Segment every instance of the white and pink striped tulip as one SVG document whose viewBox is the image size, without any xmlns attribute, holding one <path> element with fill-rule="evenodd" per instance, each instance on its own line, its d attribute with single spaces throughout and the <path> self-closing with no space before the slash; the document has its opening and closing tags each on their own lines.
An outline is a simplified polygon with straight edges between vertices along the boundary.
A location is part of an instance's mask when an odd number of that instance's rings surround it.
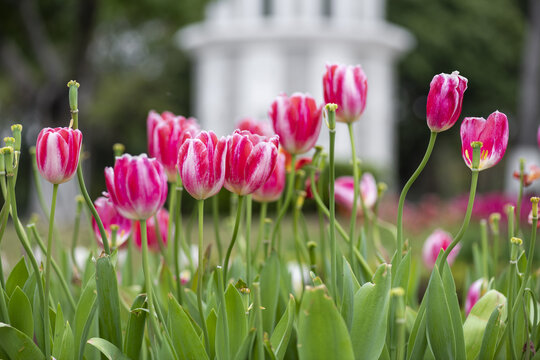
<svg viewBox="0 0 540 360">
<path fill-rule="evenodd" d="M 223 186 L 225 177 L 225 164 L 227 145 L 227 139 L 223 137 L 218 140 L 217 136 L 212 132 L 202 131 L 195 138 L 187 139 L 180 148 L 178 156 L 178 170 L 184 187 L 192 197 L 198 200 L 204 200 L 218 193 Z"/>
<path fill-rule="evenodd" d="M 258 121 L 250 117 L 246 117 L 239 122 L 236 127 L 237 129 L 250 131 L 251 133 L 263 136 L 271 137 L 274 133 L 271 124 L 265 121 Z"/>
<path fill-rule="evenodd" d="M 460 130 L 462 145 L 462 156 L 467 166 L 472 169 L 472 142 L 481 142 L 482 144 L 478 170 L 487 169 L 497 164 L 502 158 L 507 148 L 509 133 L 508 121 L 506 115 L 498 111 L 496 111 L 489 116 L 487 120 L 481 117 L 468 117 L 464 119 Z"/>
<path fill-rule="evenodd" d="M 269 113 L 275 133 L 279 136 L 279 140 L 284 149 L 291 154 L 297 155 L 305 153 L 313 148 L 319 136 L 322 122 L 322 107 L 318 106 L 314 98 L 309 95 L 296 93 L 289 97 L 285 94 L 279 95 L 272 104 Z"/>
<path fill-rule="evenodd" d="M 82 142 L 82 134 L 78 129 L 76 130 L 69 128 L 44 128 L 39 133 L 36 144 L 36 157 L 38 170 L 42 177 L 53 184 L 60 184 L 69 181 L 74 175 L 78 166 Z"/>
<path fill-rule="evenodd" d="M 433 268 L 439 255 L 441 249 L 446 250 L 453 240 L 451 234 L 441 229 L 436 229 L 426 240 L 424 243 L 422 253 L 423 260 L 425 264 L 429 269 Z M 453 263 L 458 254 L 461 247 L 460 244 L 457 244 L 447 257 L 447 261 L 450 266 Z"/>
<path fill-rule="evenodd" d="M 335 197 L 336 203 L 343 207 L 349 214 L 352 211 L 354 199 L 354 178 L 351 176 L 343 176 L 336 179 L 335 184 Z M 372 174 L 365 172 L 360 179 L 360 192 L 359 194 L 362 198 L 367 209 L 371 209 L 377 201 L 377 185 L 375 179 Z M 362 215 L 362 210 L 361 201 L 358 197 L 357 208 L 357 215 Z"/>
<path fill-rule="evenodd" d="M 274 169 L 271 174 L 267 181 L 259 188 L 253 193 L 253 197 L 256 201 L 261 202 L 270 202 L 277 201 L 280 197 L 285 187 L 286 177 L 286 171 L 285 167 L 286 157 L 284 153 L 279 153 L 277 159 Z"/>
<path fill-rule="evenodd" d="M 464 77 L 459 75 L 459 72 L 455 71 L 451 74 L 442 73 L 434 76 L 430 84 L 430 90 L 427 98 L 426 115 L 428 127 L 434 132 L 442 132 L 452 127 L 456 122 L 460 115 L 462 107 L 463 96 L 466 89 L 468 80 Z"/>
<path fill-rule="evenodd" d="M 167 178 L 162 165 L 154 158 L 148 158 L 146 154 L 135 156 L 125 154 L 118 158 L 117 156 L 114 168 L 109 167 L 105 168 L 106 185 L 111 200 L 121 215 L 132 220 L 145 220 L 154 215 L 163 205 L 167 197 Z"/>
<path fill-rule="evenodd" d="M 345 123 L 350 123 L 358 120 L 365 111 L 368 86 L 367 82 L 367 78 L 360 64 L 355 66 L 349 65 L 326 64 L 326 72 L 323 77 L 323 81 L 324 99 L 326 103 L 334 103 L 338 105 L 336 113 L 336 120 Z"/>
<path fill-rule="evenodd" d="M 108 239 L 111 239 L 111 226 L 114 225 L 118 226 L 118 229 L 115 247 L 122 247 L 128 239 L 131 233 L 132 225 L 132 221 L 122 216 L 118 211 L 110 199 L 108 194 L 104 192 L 104 196 L 98 198 L 94 201 L 94 205 L 105 229 Z M 103 244 L 100 231 L 96 221 L 94 217 L 92 217 L 92 226 L 97 242 L 101 247 Z"/>
</svg>

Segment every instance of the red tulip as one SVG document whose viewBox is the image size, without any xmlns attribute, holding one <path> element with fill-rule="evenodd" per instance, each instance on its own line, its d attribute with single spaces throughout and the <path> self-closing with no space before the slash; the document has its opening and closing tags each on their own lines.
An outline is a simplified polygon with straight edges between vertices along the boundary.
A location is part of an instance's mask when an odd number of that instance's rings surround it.
<svg viewBox="0 0 540 360">
<path fill-rule="evenodd" d="M 348 213 L 351 213 L 354 200 L 354 178 L 351 176 L 343 176 L 336 179 L 335 184 L 335 197 L 336 203 L 343 207 Z M 377 199 L 377 184 L 372 174 L 368 173 L 364 173 L 360 180 L 360 195 L 362 198 L 367 209 L 369 209 L 373 207 Z M 362 214 L 362 206 L 359 198 L 357 203 L 358 215 Z"/>
<path fill-rule="evenodd" d="M 279 199 L 285 187 L 286 178 L 285 161 L 285 155 L 282 153 L 278 153 L 277 160 L 274 169 L 271 174 L 267 181 L 259 188 L 253 193 L 253 197 L 256 201 L 263 202 L 271 202 L 275 201 Z"/>
<path fill-rule="evenodd" d="M 461 114 L 463 95 L 467 87 L 468 80 L 455 71 L 451 74 L 446 74 L 442 73 L 434 76 L 430 85 L 430 89 L 427 100 L 426 111 L 427 123 L 432 132 L 441 132 L 450 128 L 455 124 Z"/>
<path fill-rule="evenodd" d="M 175 182 L 177 174 L 176 166 L 177 162 L 178 152 L 183 142 L 188 138 L 195 137 L 200 131 L 199 127 L 194 118 L 187 119 L 182 116 L 176 116 L 169 112 L 164 112 L 161 116 L 154 111 L 150 111 L 147 119 L 148 139 L 148 149 L 150 157 L 154 157 L 162 164 L 166 171 L 169 182 Z"/>
<path fill-rule="evenodd" d="M 166 199 L 168 190 L 167 185 L 167 178 L 162 165 L 155 158 L 148 158 L 146 154 L 142 154 L 138 156 L 133 156 L 125 154 L 118 158 L 117 156 L 114 168 L 108 167 L 105 170 L 106 185 L 112 201 L 121 215 L 132 220 L 146 220 L 155 214 L 163 205 Z"/>
<path fill-rule="evenodd" d="M 227 164 L 225 176 L 225 188 L 230 191 L 239 195 L 245 195 L 250 194 L 262 186 L 269 178 L 275 166 L 277 160 L 279 137 L 275 136 L 269 138 L 257 135 L 247 131 L 236 130 L 228 139 L 227 160 Z"/>
<path fill-rule="evenodd" d="M 452 235 L 440 229 L 436 229 L 426 240 L 423 246 L 422 256 L 424 262 L 427 267 L 431 269 L 435 265 L 436 261 L 441 249 L 446 250 L 452 241 Z M 457 256 L 461 247 L 459 243 L 454 248 L 447 257 L 447 261 L 450 266 Z"/>
<path fill-rule="evenodd" d="M 119 213 L 109 198 L 109 196 L 106 192 L 103 196 L 95 200 L 94 205 L 105 229 L 108 238 L 111 239 L 111 226 L 114 225 L 118 226 L 118 229 L 116 241 L 116 247 L 120 247 L 125 244 L 131 233 L 132 222 L 128 219 L 119 214 Z M 96 221 L 92 216 L 92 226 L 96 239 L 101 246 L 103 243 L 99 229 Z"/>
<path fill-rule="evenodd" d="M 36 157 L 38 170 L 42 177 L 53 184 L 60 184 L 69 181 L 74 175 L 78 165 L 82 141 L 82 134 L 79 130 L 75 130 L 70 128 L 45 128 L 40 131 L 37 139 L 36 148 Z"/>
<path fill-rule="evenodd" d="M 321 127 L 322 121 L 321 113 L 322 109 L 311 96 L 299 93 L 295 93 L 290 98 L 283 94 L 277 97 L 272 104 L 269 113 L 275 133 L 279 135 L 279 139 L 281 144 L 285 150 L 292 154 L 302 154 L 312 149 L 318 139 Z"/>
<path fill-rule="evenodd" d="M 331 64 L 326 66 L 326 72 L 323 77 L 324 99 L 326 103 L 334 103 L 338 105 L 336 113 L 336 120 L 342 122 L 349 123 L 358 120 L 364 111 L 366 104 L 367 91 L 368 87 L 367 82 L 367 78 L 361 66 L 356 64 L 356 66 Z"/>
<path fill-rule="evenodd" d="M 242 130 L 247 130 L 254 134 L 263 136 L 270 137 L 275 134 L 274 133 L 271 126 L 269 122 L 263 121 L 258 121 L 252 118 L 248 117 L 241 120 L 237 125 L 237 129 Z"/>
<path fill-rule="evenodd" d="M 227 146 L 227 139 L 223 137 L 218 140 L 217 136 L 212 132 L 202 131 L 196 138 L 188 139 L 184 142 L 180 148 L 178 158 L 178 170 L 184 187 L 193 198 L 200 200 L 208 198 L 218 193 L 223 186 L 225 175 L 225 162 Z"/>
<path fill-rule="evenodd" d="M 148 247 L 151 250 L 156 252 L 160 250 L 159 244 L 157 238 L 157 234 L 155 220 L 153 216 L 146 220 Z M 161 241 L 165 246 L 167 243 L 169 217 L 169 213 L 164 209 L 160 209 L 157 214 L 157 216 L 159 227 Z M 134 237 L 135 243 L 140 250 L 142 245 L 140 224 L 136 221 L 134 228 Z"/>
<path fill-rule="evenodd" d="M 487 289 L 487 282 L 485 279 L 481 278 L 472 283 L 469 287 L 465 304 L 465 312 L 467 316 L 477 302 L 485 293 Z"/>
<path fill-rule="evenodd" d="M 465 118 L 461 126 L 462 156 L 467 166 L 472 169 L 472 142 L 482 142 L 480 160 L 478 170 L 487 169 L 497 164 L 501 159 L 506 151 L 508 140 L 508 121 L 505 114 L 496 111 L 489 116 L 487 120 L 480 117 L 469 117 Z"/>
</svg>

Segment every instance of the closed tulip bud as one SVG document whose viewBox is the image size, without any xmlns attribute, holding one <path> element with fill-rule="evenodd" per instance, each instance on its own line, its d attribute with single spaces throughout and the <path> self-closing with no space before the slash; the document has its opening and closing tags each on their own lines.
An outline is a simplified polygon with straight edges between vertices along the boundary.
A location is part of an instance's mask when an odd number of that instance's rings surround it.
<svg viewBox="0 0 540 360">
<path fill-rule="evenodd" d="M 21 124 L 15 124 L 11 126 L 12 133 L 15 140 L 14 150 L 16 151 L 20 151 L 21 147 L 21 145 L 22 139 L 21 141 L 22 130 L 23 128 Z"/>
<path fill-rule="evenodd" d="M 274 133 L 271 126 L 269 122 L 263 121 L 258 121 L 252 118 L 248 117 L 243 119 L 237 124 L 236 128 L 239 130 L 245 130 L 249 131 L 254 134 L 260 135 L 262 136 L 271 137 Z"/>
<path fill-rule="evenodd" d="M 227 144 L 227 139 L 223 137 L 218 140 L 217 136 L 212 132 L 202 131 L 197 137 L 186 140 L 180 148 L 178 156 L 178 171 L 184 187 L 192 197 L 198 200 L 204 200 L 218 193 L 223 186 L 225 177 L 225 164 Z"/>
<path fill-rule="evenodd" d="M 256 201 L 263 202 L 270 202 L 277 201 L 280 197 L 285 187 L 286 178 L 285 163 L 286 162 L 284 153 L 279 153 L 276 162 L 274 169 L 271 174 L 267 181 L 259 188 L 253 193 L 253 197 Z"/>
<path fill-rule="evenodd" d="M 462 156 L 466 164 L 469 168 L 474 169 L 473 158 L 473 149 L 471 144 L 474 142 L 480 142 L 481 144 L 479 164 L 477 170 L 481 170 L 489 168 L 497 164 L 503 156 L 507 148 L 509 132 L 508 131 L 508 121 L 505 114 L 495 111 L 486 119 L 479 117 L 468 117 L 464 119 L 460 130 L 462 145 Z"/>
<path fill-rule="evenodd" d="M 82 134 L 79 130 L 75 130 L 70 128 L 45 128 L 40 131 L 37 139 L 36 148 L 36 157 L 38 170 L 41 176 L 52 184 L 60 184 L 69 181 L 74 175 L 78 165 L 82 142 Z"/>
<path fill-rule="evenodd" d="M 169 182 L 175 182 L 177 173 L 176 166 L 177 164 L 178 152 L 185 139 L 194 137 L 199 133 L 200 129 L 194 118 L 187 119 L 182 116 L 176 116 L 169 112 L 165 112 L 161 115 L 151 110 L 147 118 L 148 144 L 149 156 L 154 157 L 162 164 L 166 171 Z"/>
<path fill-rule="evenodd" d="M 295 93 L 290 98 L 283 94 L 277 97 L 272 104 L 269 113 L 275 133 L 279 136 L 279 140 L 284 149 L 288 152 L 295 155 L 305 153 L 313 148 L 319 136 L 322 122 L 322 109 L 311 96 L 299 93 Z"/>
<path fill-rule="evenodd" d="M 347 213 L 351 213 L 353 207 L 354 197 L 354 180 L 352 176 L 343 176 L 336 179 L 335 184 L 335 197 L 336 203 L 344 208 Z M 374 205 L 376 203 L 378 191 L 376 182 L 372 174 L 366 172 L 362 176 L 360 182 L 360 190 L 359 194 L 362 198 L 367 209 L 371 209 Z M 357 207 L 358 215 L 362 214 L 361 200 L 358 197 Z"/>
<path fill-rule="evenodd" d="M 232 135 L 228 137 L 228 144 L 226 160 L 227 165 L 225 175 L 225 188 L 230 191 L 239 195 L 247 195 L 252 193 L 261 187 L 269 178 L 276 164 L 278 153 L 279 139 L 277 135 L 270 138 L 253 134 L 248 131 L 244 131 L 236 130 Z"/>
<path fill-rule="evenodd" d="M 485 279 L 481 278 L 472 283 L 468 290 L 467 296 L 465 304 L 465 312 L 467 316 L 474 306 L 481 297 L 486 293 L 487 289 L 487 282 Z"/>
<path fill-rule="evenodd" d="M 426 111 L 427 123 L 432 132 L 442 132 L 452 127 L 456 122 L 460 115 L 462 107 L 463 95 L 467 87 L 468 80 L 459 74 L 456 70 L 451 74 L 442 74 L 435 75 L 430 85 L 430 89 L 427 100 Z"/>
<path fill-rule="evenodd" d="M 119 213 L 114 205 L 109 198 L 109 194 L 105 193 L 104 196 L 100 197 L 94 201 L 94 205 L 104 227 L 108 238 L 111 238 L 112 229 L 113 225 L 118 227 L 116 242 L 116 246 L 120 247 L 126 243 L 131 233 L 132 221 L 124 217 Z M 96 220 L 92 216 L 92 226 L 97 241 L 102 247 L 103 243 L 101 236 Z"/>
<path fill-rule="evenodd" d="M 447 232 L 440 229 L 436 229 L 426 240 L 424 243 L 422 253 L 423 260 L 426 266 L 431 270 L 435 264 L 441 250 L 441 249 L 446 250 L 448 246 L 452 243 L 452 236 Z M 461 246 L 458 243 L 452 250 L 448 256 L 447 259 L 448 264 L 451 265 L 454 261 L 458 254 Z"/>
<path fill-rule="evenodd" d="M 157 235 L 156 225 L 154 215 L 146 220 L 148 247 L 151 251 L 158 252 L 160 248 L 158 240 Z M 169 213 L 164 209 L 160 209 L 156 216 L 158 220 L 158 224 L 160 235 L 160 240 L 164 246 L 167 244 L 168 229 L 169 219 Z M 141 249 L 142 245 L 140 224 L 137 221 L 134 226 L 134 238 L 136 246 Z"/>
<path fill-rule="evenodd" d="M 162 165 L 155 158 L 148 158 L 146 154 L 135 156 L 125 154 L 118 158 L 117 156 L 114 168 L 109 167 L 105 168 L 105 175 L 107 190 L 110 195 L 111 200 L 121 215 L 132 220 L 145 220 L 154 215 L 163 205 L 166 199 L 168 190 L 167 185 L 167 178 Z"/>
<path fill-rule="evenodd" d="M 323 83 L 324 99 L 326 103 L 337 103 L 336 120 L 340 122 L 350 123 L 358 120 L 361 116 L 365 109 L 368 85 L 365 73 L 360 65 L 353 66 L 349 65 L 328 64 L 326 67 L 326 72 L 323 77 Z"/>
</svg>

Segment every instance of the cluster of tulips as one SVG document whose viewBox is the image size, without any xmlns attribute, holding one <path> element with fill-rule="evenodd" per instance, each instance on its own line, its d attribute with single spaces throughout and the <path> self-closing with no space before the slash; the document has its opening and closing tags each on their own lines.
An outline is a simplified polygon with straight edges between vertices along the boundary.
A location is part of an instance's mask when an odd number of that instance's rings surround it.
<svg viewBox="0 0 540 360">
<path fill-rule="evenodd" d="M 450 267 L 470 222 L 479 172 L 498 164 L 507 149 L 509 127 L 506 115 L 495 110 L 488 118 L 466 117 L 461 123 L 462 157 L 472 174 L 469 201 L 461 229 L 454 237 L 439 228 L 427 239 L 421 256 L 431 273 L 426 292 L 418 305 L 410 243 L 403 233 L 403 210 L 407 193 L 428 162 L 438 134 L 453 127 L 460 117 L 467 79 L 457 73 L 434 75 L 427 99 L 427 123 L 431 135 L 424 158 L 402 190 L 397 207 L 397 226 L 379 220 L 377 209 L 385 186 L 362 169 L 354 144 L 353 126 L 366 110 L 367 80 L 361 66 L 328 65 L 323 77 L 324 107 L 308 94 L 279 95 L 269 107 L 270 123 L 245 118 L 231 135 L 219 138 L 211 131 L 201 130 L 195 119 L 152 111 L 147 116 L 148 155 L 128 155 L 120 144 L 115 145 L 115 166 L 105 168 L 106 193 L 92 202 L 85 187 L 80 158 L 83 136 L 78 127 L 78 82 L 68 82 L 71 117 L 69 127 L 43 129 L 38 135 L 33 158 L 37 172 L 54 186 L 51 207 L 43 210 L 49 221 L 47 243 L 42 241 L 34 223 L 24 227 L 17 213 L 15 190 L 21 143 L 21 125 L 12 126 L 13 138 L 6 138 L 6 146 L 0 149 L 0 168 L 4 201 L 0 217 L 0 241 L 10 216 L 26 255 L 6 279 L 0 272 L 0 357 L 12 359 L 96 359 L 102 356 L 111 359 L 456 359 L 532 358 L 540 344 L 536 278 L 532 268 L 538 216 L 538 198 L 532 198 L 530 245 L 527 255 L 521 248 L 524 231 L 514 218 L 515 208 L 508 206 L 509 266 L 502 272 L 498 272 L 499 215 L 490 218 L 495 251 L 489 250 L 486 223 L 482 236 L 482 248 L 474 262 L 479 279 L 472 284 L 462 312 Z M 81 193 L 75 226 L 74 249 L 83 202 L 92 214 L 92 227 L 101 250 L 79 266 L 74 256 L 62 269 L 53 256 L 55 206 L 59 187 L 77 175 Z M 347 125 L 351 141 L 352 176 L 335 177 L 335 149 L 336 121 Z M 197 201 L 198 229 L 197 263 L 192 262 L 181 210 L 183 189 Z M 216 195 L 224 188 L 233 194 L 236 213 L 231 239 L 225 251 L 221 242 L 226 229 L 218 213 Z M 217 267 L 203 246 L 204 201 L 212 198 Z M 318 242 L 313 239 L 301 210 L 305 199 L 314 200 L 319 216 Z M 300 268 L 300 288 L 294 287 L 281 244 L 290 239 L 294 245 L 296 266 Z M 132 239 L 141 249 L 143 281 L 138 281 L 131 254 L 123 265 L 118 255 L 126 247 L 130 255 Z M 252 199 L 260 203 L 260 223 L 257 237 L 251 235 Z M 316 144 L 325 117 L 329 132 L 328 155 Z M 537 178 L 539 172 L 525 173 L 523 162 L 517 175 L 522 188 Z M 45 266 L 39 266 L 29 240 L 37 241 L 46 259 Z M 389 249 L 381 243 L 380 227 L 390 229 L 394 246 Z M 350 218 L 348 230 L 336 219 L 336 202 Z M 290 210 L 292 214 L 293 234 L 283 234 L 281 223 Z M 242 255 L 231 258 L 237 239 L 243 239 Z M 275 219 L 267 218 L 267 204 L 277 202 Z M 377 259 L 368 259 L 367 244 L 373 247 Z M 312 157 L 299 157 L 311 151 Z M 187 265 L 182 253 L 191 259 Z M 521 212 L 521 193 L 517 211 Z"/>
</svg>

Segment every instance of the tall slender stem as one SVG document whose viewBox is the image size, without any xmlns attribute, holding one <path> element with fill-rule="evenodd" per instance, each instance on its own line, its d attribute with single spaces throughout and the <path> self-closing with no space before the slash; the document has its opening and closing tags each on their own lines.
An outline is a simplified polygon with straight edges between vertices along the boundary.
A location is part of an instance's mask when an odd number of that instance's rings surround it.
<svg viewBox="0 0 540 360">
<path fill-rule="evenodd" d="M 252 206 L 252 196 L 247 194 L 246 199 L 246 256 L 246 280 L 248 287 L 251 283 L 251 240 Z"/>
<path fill-rule="evenodd" d="M 516 236 L 520 236 L 521 211 L 522 206 L 523 194 L 524 183 L 525 169 L 525 161 L 522 157 L 520 160 L 520 177 L 519 190 L 516 209 L 516 211 L 515 232 Z"/>
<path fill-rule="evenodd" d="M 487 222 L 484 218 L 480 221 L 481 231 L 481 235 L 482 257 L 482 266 L 483 276 L 486 280 L 490 278 L 488 261 L 489 257 L 488 243 Z"/>
<path fill-rule="evenodd" d="M 33 146 L 30 150 L 31 159 L 32 163 L 32 170 L 33 178 L 38 199 L 40 206 L 47 219 L 49 219 L 49 210 L 47 209 L 47 205 L 44 198 L 40 180 L 39 172 L 38 171 L 36 155 L 36 150 Z"/>
<path fill-rule="evenodd" d="M 218 263 L 221 263 L 223 258 L 223 250 L 221 240 L 219 219 L 220 221 L 219 214 L 219 202 L 218 195 L 216 195 L 211 198 L 212 204 L 212 214 L 215 238 L 217 247 L 218 255 Z"/>
<path fill-rule="evenodd" d="M 199 313 L 201 320 L 201 327 L 203 331 L 205 346 L 207 353 L 210 353 L 209 337 L 206 325 L 206 322 L 203 309 L 202 297 L 203 291 L 204 267 L 203 258 L 204 249 L 203 240 L 203 227 L 204 205 L 204 200 L 198 200 L 198 223 L 199 227 L 198 238 L 198 264 L 197 293 L 198 307 Z"/>
<path fill-rule="evenodd" d="M 236 218 L 234 227 L 231 241 L 227 250 L 224 262 L 223 269 L 223 281 L 225 285 L 227 282 L 227 276 L 229 264 L 230 256 L 238 235 L 238 232 L 242 215 L 242 212 L 244 201 L 245 196 L 239 196 L 238 199 Z"/>
<path fill-rule="evenodd" d="M 76 201 L 76 209 L 74 227 L 71 244 L 70 254 L 73 265 L 78 272 L 82 272 L 78 265 L 76 259 L 75 255 L 75 251 L 77 244 L 79 234 L 80 224 L 80 220 L 84 199 L 81 199 L 80 196 L 77 196 Z"/>
<path fill-rule="evenodd" d="M 45 299 L 48 300 L 49 299 L 50 287 L 51 261 L 52 257 L 52 242 L 54 222 L 55 213 L 57 196 L 58 188 L 59 184 L 53 184 L 53 189 L 51 207 L 47 243 L 46 261 L 45 276 Z M 50 326 L 49 312 L 45 310 L 44 315 L 44 327 L 48 330 Z M 45 341 L 48 341 L 48 331 L 45 335 Z"/>
<path fill-rule="evenodd" d="M 349 239 L 353 240 L 356 239 L 355 228 L 356 228 L 357 212 L 357 205 L 359 194 L 359 176 L 358 172 L 356 150 L 354 138 L 353 123 L 348 123 L 348 128 L 350 140 L 351 149 L 354 185 L 353 198 L 352 211 L 350 220 L 349 231 Z M 351 264 L 352 269 L 356 269 L 356 263 L 354 253 L 354 241 L 349 241 L 349 253 Z"/>
<path fill-rule="evenodd" d="M 274 250 L 276 249 L 275 243 L 278 230 L 279 230 L 281 222 L 287 211 L 293 194 L 295 182 L 296 155 L 292 153 L 291 158 L 291 167 L 290 171 L 288 175 L 287 184 L 287 189 L 284 202 L 281 207 L 277 218 L 276 219 L 272 233 L 271 240 L 271 249 Z M 225 273 L 228 270 L 224 269 Z"/>
<path fill-rule="evenodd" d="M 183 293 L 181 279 L 180 275 L 181 271 L 180 256 L 180 248 L 181 236 L 183 236 L 182 221 L 181 215 L 182 193 L 182 183 L 180 178 L 178 175 L 176 186 L 176 199 L 177 199 L 175 208 L 174 219 L 175 224 L 174 239 L 174 251 L 173 257 L 175 268 L 175 274 L 177 290 L 177 297 L 179 304 L 182 304 L 183 297 Z"/>
<path fill-rule="evenodd" d="M 335 144 L 336 128 L 335 112 L 337 108 L 337 105 L 326 105 L 328 117 L 329 137 L 329 211 L 330 233 L 331 267 L 332 291 L 335 303 L 337 302 L 338 288 L 337 289 L 338 279 L 336 236 L 335 199 Z M 350 243 L 353 243 L 354 239 L 350 238 L 349 237 Z"/>
<path fill-rule="evenodd" d="M 397 242 L 396 255 L 398 265 L 402 258 L 403 236 L 403 211 L 405 199 L 408 192 L 411 187 L 420 174 L 422 172 L 430 157 L 436 141 L 437 133 L 435 132 L 431 132 L 429 142 L 424 156 L 420 164 L 413 174 L 407 182 L 401 192 L 398 205 L 397 226 Z"/>
<path fill-rule="evenodd" d="M 141 231 L 142 258 L 144 277 L 148 303 L 148 308 L 150 321 L 150 325 L 157 337 L 160 330 L 159 329 L 159 325 L 156 320 L 153 294 L 151 280 L 151 274 L 149 270 L 148 259 L 148 246 L 147 227 L 146 220 L 138 220 Z"/>
<path fill-rule="evenodd" d="M 266 202 L 262 202 L 261 204 L 259 218 L 259 225 L 257 241 L 256 247 L 254 252 L 253 261 L 252 261 L 254 265 L 256 263 L 259 253 L 260 249 L 262 248 L 262 244 L 265 231 L 265 219 L 266 219 L 268 203 Z"/>
</svg>

